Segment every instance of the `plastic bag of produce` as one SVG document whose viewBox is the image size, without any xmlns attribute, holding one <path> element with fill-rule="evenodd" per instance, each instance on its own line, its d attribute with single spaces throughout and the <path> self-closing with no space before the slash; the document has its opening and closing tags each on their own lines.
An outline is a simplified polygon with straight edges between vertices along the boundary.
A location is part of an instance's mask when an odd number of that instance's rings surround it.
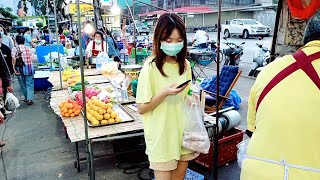
<svg viewBox="0 0 320 180">
<path fill-rule="evenodd" d="M 100 70 L 101 73 L 104 74 L 113 75 L 118 73 L 118 63 L 116 62 L 109 62 L 111 63 L 107 63 L 103 64 Z"/>
<path fill-rule="evenodd" d="M 184 132 L 183 137 L 183 146 L 188 149 L 197 152 L 204 154 L 208 154 L 210 146 L 210 142 L 203 120 L 204 112 L 202 107 L 200 103 L 200 99 L 199 96 L 195 94 L 191 96 L 187 96 L 187 99 L 185 107 L 186 119 Z"/>
<path fill-rule="evenodd" d="M 250 141 L 250 138 L 245 134 L 243 138 L 243 142 L 242 140 L 239 144 L 237 144 L 238 151 L 237 152 L 237 158 L 238 164 L 240 167 L 241 169 L 242 167 L 242 163 L 247 157 L 247 148 Z"/>
<path fill-rule="evenodd" d="M 6 96 L 5 102 L 5 106 L 7 110 L 12 111 L 13 111 L 20 106 L 19 101 L 12 93 L 8 92 Z"/>
</svg>

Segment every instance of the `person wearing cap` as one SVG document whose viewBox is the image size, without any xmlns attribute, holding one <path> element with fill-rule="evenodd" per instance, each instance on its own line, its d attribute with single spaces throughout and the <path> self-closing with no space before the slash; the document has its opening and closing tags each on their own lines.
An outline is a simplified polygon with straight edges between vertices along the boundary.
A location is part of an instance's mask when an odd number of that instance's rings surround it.
<svg viewBox="0 0 320 180">
<path fill-rule="evenodd" d="M 310 19 L 306 28 L 304 36 L 304 42 L 305 46 L 301 47 L 295 54 L 284 56 L 271 63 L 263 69 L 257 78 L 250 92 L 248 103 L 247 129 L 246 134 L 251 137 L 247 149 L 247 157 L 242 163 L 241 180 L 257 180 L 261 179 L 270 180 L 320 180 L 320 140 L 319 142 L 320 133 L 319 129 L 320 125 L 320 77 L 320 11 L 317 11 L 315 15 Z"/>
<path fill-rule="evenodd" d="M 192 44 L 201 48 L 207 48 L 208 46 L 209 36 L 205 31 L 201 30 L 197 29 L 199 28 L 194 28 L 194 30 L 193 30 L 195 34 L 193 38 Z"/>
<path fill-rule="evenodd" d="M 16 41 L 18 45 L 12 49 L 12 64 L 15 68 L 15 73 L 17 76 L 18 81 L 20 85 L 20 88 L 25 99 L 24 100 L 28 105 L 32 105 L 33 104 L 34 92 L 34 75 L 35 71 L 33 65 L 33 60 L 34 56 L 30 48 L 25 45 L 25 40 L 24 36 L 18 35 L 16 37 Z M 16 66 L 16 61 L 20 53 L 23 61 L 25 65 L 23 66 Z"/>
<path fill-rule="evenodd" d="M 2 37 L 2 43 L 11 49 L 14 47 L 14 43 L 11 37 L 6 35 L 8 34 L 7 33 L 6 28 L 4 28 L 1 24 L 0 26 L 0 33 Z"/>
</svg>

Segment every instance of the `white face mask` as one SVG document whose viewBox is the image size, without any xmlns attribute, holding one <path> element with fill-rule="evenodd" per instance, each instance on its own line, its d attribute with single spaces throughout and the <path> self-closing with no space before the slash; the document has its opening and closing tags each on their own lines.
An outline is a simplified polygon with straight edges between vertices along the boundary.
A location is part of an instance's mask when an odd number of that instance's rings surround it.
<svg viewBox="0 0 320 180">
<path fill-rule="evenodd" d="M 95 39 L 95 42 L 98 44 L 102 43 L 101 42 L 101 40 Z"/>
</svg>

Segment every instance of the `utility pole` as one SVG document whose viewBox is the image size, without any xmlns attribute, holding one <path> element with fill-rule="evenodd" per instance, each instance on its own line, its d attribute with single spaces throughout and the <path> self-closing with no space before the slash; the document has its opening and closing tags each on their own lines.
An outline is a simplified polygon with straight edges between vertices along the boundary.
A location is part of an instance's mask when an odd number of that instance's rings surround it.
<svg viewBox="0 0 320 180">
<path fill-rule="evenodd" d="M 101 29 L 102 27 L 102 23 L 103 25 L 101 10 L 99 0 L 93 0 L 94 10 L 95 26 L 96 30 Z"/>
</svg>

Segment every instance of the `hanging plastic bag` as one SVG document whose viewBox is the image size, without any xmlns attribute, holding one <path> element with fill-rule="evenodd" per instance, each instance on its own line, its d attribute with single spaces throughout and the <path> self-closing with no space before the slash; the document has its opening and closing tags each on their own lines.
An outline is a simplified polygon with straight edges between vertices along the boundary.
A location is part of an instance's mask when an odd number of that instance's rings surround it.
<svg viewBox="0 0 320 180">
<path fill-rule="evenodd" d="M 13 111 L 20 106 L 19 101 L 12 93 L 8 92 L 6 96 L 5 102 L 5 106 L 6 110 Z"/>
<path fill-rule="evenodd" d="M 187 96 L 186 106 L 185 107 L 186 117 L 185 128 L 183 136 L 183 147 L 184 147 L 190 150 L 204 154 L 208 154 L 210 146 L 210 142 L 203 120 L 204 112 L 200 102 L 199 97 L 198 95 L 193 95 L 191 96 Z"/>
<path fill-rule="evenodd" d="M 238 144 L 237 145 L 238 150 L 237 153 L 237 159 L 239 167 L 242 168 L 242 163 L 247 157 L 247 148 L 250 141 L 250 138 L 246 135 L 244 135 L 243 140 L 244 141 L 242 141 Z"/>
</svg>

